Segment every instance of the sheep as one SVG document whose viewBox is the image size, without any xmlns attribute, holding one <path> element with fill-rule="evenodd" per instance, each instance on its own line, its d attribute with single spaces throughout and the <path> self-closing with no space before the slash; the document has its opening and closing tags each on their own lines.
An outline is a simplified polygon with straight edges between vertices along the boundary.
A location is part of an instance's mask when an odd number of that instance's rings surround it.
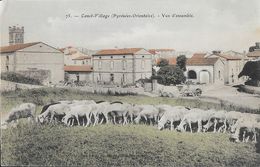
<svg viewBox="0 0 260 167">
<path fill-rule="evenodd" d="M 255 114 L 242 113 L 242 115 L 237 121 L 234 125 L 231 126 L 231 133 L 233 133 L 231 137 L 232 138 L 237 142 L 239 141 L 239 136 L 242 130 L 242 142 L 248 142 L 250 136 L 249 134 L 246 139 L 246 135 L 249 133 L 253 133 L 252 141 L 256 143 L 256 129 L 260 129 L 260 122 L 259 115 Z"/>
<path fill-rule="evenodd" d="M 135 123 L 139 123 L 142 117 L 144 118 L 146 122 L 149 120 L 149 124 L 151 125 L 151 121 L 154 120 L 156 122 L 158 121 L 159 109 L 152 105 L 138 105 L 134 107 L 134 110 L 138 112 L 139 111 L 140 111 L 137 117 L 134 119 Z M 153 121 L 152 123 L 154 123 Z"/>
<path fill-rule="evenodd" d="M 239 136 L 242 131 L 242 142 L 248 142 L 250 135 L 246 136 L 248 133 L 253 133 L 252 141 L 256 143 L 256 128 L 260 128 L 260 123 L 255 120 L 256 119 L 246 118 L 240 118 L 231 128 L 231 132 L 233 133 L 231 137 L 231 138 L 235 139 L 236 142 L 239 142 Z"/>
<path fill-rule="evenodd" d="M 188 124 L 190 129 L 190 132 L 193 133 L 191 124 L 193 123 L 197 123 L 198 124 L 198 128 L 197 132 L 201 132 L 202 128 L 202 121 L 208 120 L 206 119 L 209 117 L 205 116 L 204 118 L 204 115 L 207 115 L 207 111 L 201 109 L 195 108 L 192 109 L 188 111 L 190 112 L 187 112 L 183 117 L 183 118 L 180 123 L 177 127 L 176 129 L 179 131 L 184 131 L 184 125 Z"/>
<path fill-rule="evenodd" d="M 123 125 L 127 124 L 127 118 L 129 110 L 131 110 L 131 105 L 126 103 L 122 104 L 118 103 L 114 103 L 110 105 L 109 105 L 106 110 L 107 110 L 109 116 L 113 118 L 113 121 L 115 125 L 116 123 L 116 118 L 117 118 L 121 117 L 122 119 L 122 123 Z"/>
<path fill-rule="evenodd" d="M 34 119 L 34 117 L 36 113 L 36 105 L 32 103 L 24 103 L 22 104 L 17 107 L 11 109 L 11 111 L 8 116 L 7 119 L 6 119 L 4 124 L 7 124 L 11 122 L 16 122 L 21 118 L 30 118 Z"/>
<path fill-rule="evenodd" d="M 158 122 L 158 129 L 161 130 L 165 127 L 165 125 L 169 120 L 170 122 L 170 130 L 173 130 L 174 128 L 174 122 L 180 121 L 183 117 L 184 114 L 188 112 L 188 109 L 184 108 L 186 107 L 180 106 L 174 106 L 176 107 L 168 106 L 158 106 L 161 110 L 163 107 L 164 112 L 162 116 Z"/>
<path fill-rule="evenodd" d="M 107 124 L 109 120 L 108 117 L 108 111 L 105 109 L 111 104 L 108 102 L 103 102 L 105 101 L 101 102 L 100 103 L 95 105 L 95 107 L 93 107 L 92 114 L 92 115 L 94 118 L 94 126 L 98 123 L 99 119 L 99 116 L 103 116 L 104 117 L 101 121 L 100 123 L 103 123 L 104 119 L 105 120 Z"/>
<path fill-rule="evenodd" d="M 213 125 L 214 125 L 214 129 L 213 131 L 214 133 L 219 132 L 220 132 L 222 129 L 225 134 L 227 127 L 227 119 L 226 115 L 227 111 L 223 110 L 221 110 L 219 111 L 214 112 L 212 116 L 211 117 L 210 121 L 207 121 L 209 122 L 205 125 L 203 127 L 205 131 L 211 127 Z M 224 124 L 220 127 L 219 128 L 217 132 L 217 126 L 219 123 L 223 123 Z"/>
<path fill-rule="evenodd" d="M 228 125 L 228 130 L 230 130 L 231 126 L 233 126 L 236 122 L 236 121 L 242 117 L 243 115 L 243 113 L 235 111 L 230 111 L 226 113 L 226 121 Z"/>
<path fill-rule="evenodd" d="M 93 109 L 93 107 L 97 104 L 78 104 L 80 105 L 76 105 L 70 106 L 69 110 L 66 114 L 62 119 L 62 122 L 68 125 L 68 121 L 70 118 L 74 118 L 75 117 L 77 121 L 78 125 L 80 125 L 79 117 L 83 117 L 85 116 L 87 120 L 87 123 L 85 124 L 83 119 L 83 126 L 87 126 L 89 125 L 91 120 L 90 121 L 91 112 Z"/>
<path fill-rule="evenodd" d="M 64 104 L 63 103 L 59 104 L 51 105 L 46 111 L 39 115 L 38 116 L 37 118 L 38 122 L 43 123 L 46 119 L 46 118 L 50 116 L 50 123 L 52 122 L 54 117 L 60 116 L 64 116 L 69 110 L 70 106 L 68 104 Z"/>
</svg>

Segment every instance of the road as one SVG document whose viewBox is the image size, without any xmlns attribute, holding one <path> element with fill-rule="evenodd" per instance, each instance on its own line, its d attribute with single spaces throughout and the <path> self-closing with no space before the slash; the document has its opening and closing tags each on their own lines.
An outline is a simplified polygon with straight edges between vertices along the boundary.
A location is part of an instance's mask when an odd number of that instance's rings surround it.
<svg viewBox="0 0 260 167">
<path fill-rule="evenodd" d="M 230 86 L 222 85 L 218 84 L 220 85 L 212 85 L 206 86 L 203 90 L 202 98 L 203 97 L 209 97 L 216 98 L 230 102 L 236 105 L 241 106 L 248 107 L 254 109 L 260 109 L 260 97 L 259 95 L 244 93 L 245 92 L 240 92 L 237 90 L 238 88 Z"/>
</svg>

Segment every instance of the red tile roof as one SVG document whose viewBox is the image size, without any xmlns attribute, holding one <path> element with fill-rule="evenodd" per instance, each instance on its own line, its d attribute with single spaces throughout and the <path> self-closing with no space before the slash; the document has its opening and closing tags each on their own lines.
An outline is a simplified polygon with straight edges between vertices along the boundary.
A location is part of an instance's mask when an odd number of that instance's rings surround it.
<svg viewBox="0 0 260 167">
<path fill-rule="evenodd" d="M 91 56 L 80 56 L 78 57 L 77 57 L 71 60 L 80 60 L 91 59 Z"/>
<path fill-rule="evenodd" d="M 35 45 L 39 43 L 42 43 L 40 42 L 35 42 L 31 43 L 17 44 L 13 45 L 0 47 L 0 53 L 8 53 L 17 51 L 31 46 Z"/>
<path fill-rule="evenodd" d="M 173 57 L 169 58 L 165 58 L 167 61 L 168 59 L 169 65 L 176 65 L 177 61 L 177 58 L 176 57 Z M 158 58 L 160 59 L 156 59 L 156 65 L 158 65 L 163 58 Z"/>
<path fill-rule="evenodd" d="M 207 65 L 214 65 L 217 61 L 219 58 L 198 58 L 196 59 L 190 58 L 188 59 L 187 60 L 187 65 L 194 65 L 198 66 Z"/>
<path fill-rule="evenodd" d="M 194 53 L 192 57 L 193 58 L 204 58 L 206 55 L 206 53 Z"/>
<path fill-rule="evenodd" d="M 190 65 L 194 65 L 198 66 L 207 65 L 214 65 L 217 61 L 219 59 L 218 57 L 214 58 L 209 58 L 203 57 L 207 54 L 203 53 L 195 53 L 191 58 L 187 59 L 187 63 L 185 64 Z"/>
<path fill-rule="evenodd" d="M 260 57 L 260 50 L 256 50 L 252 52 L 250 52 L 246 55 L 249 57 Z"/>
<path fill-rule="evenodd" d="M 93 70 L 92 66 L 88 65 L 83 65 L 79 66 L 73 65 L 67 65 L 69 66 L 64 66 L 64 71 L 71 72 L 92 72 Z"/>
<path fill-rule="evenodd" d="M 134 54 L 144 48 L 127 48 L 123 49 L 107 49 L 98 51 L 96 54 L 93 55 L 104 55 L 102 56 L 107 55 L 127 55 L 131 54 L 130 55 Z"/>
</svg>

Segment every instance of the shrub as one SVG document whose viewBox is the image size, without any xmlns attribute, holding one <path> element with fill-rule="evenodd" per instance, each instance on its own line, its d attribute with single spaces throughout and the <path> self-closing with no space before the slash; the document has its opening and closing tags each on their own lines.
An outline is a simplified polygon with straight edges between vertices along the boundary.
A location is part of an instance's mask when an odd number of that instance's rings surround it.
<svg viewBox="0 0 260 167">
<path fill-rule="evenodd" d="M 14 82 L 21 83 L 36 85 L 42 85 L 40 81 L 36 79 L 28 77 L 25 76 L 14 72 L 3 72 L 5 73 L 1 73 L 1 79 Z"/>
<path fill-rule="evenodd" d="M 161 67 L 161 68 L 158 72 L 157 77 L 162 78 L 158 80 L 159 83 L 165 85 L 175 84 L 173 85 L 184 83 L 186 79 L 182 70 L 177 66 L 176 67 L 174 66 L 163 66 L 165 67 Z"/>
</svg>

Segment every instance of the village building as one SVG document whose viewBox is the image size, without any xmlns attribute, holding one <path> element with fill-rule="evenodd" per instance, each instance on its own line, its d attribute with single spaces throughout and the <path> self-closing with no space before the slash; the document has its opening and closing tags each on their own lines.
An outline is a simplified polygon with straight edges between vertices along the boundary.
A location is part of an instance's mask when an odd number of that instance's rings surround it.
<svg viewBox="0 0 260 167">
<path fill-rule="evenodd" d="M 200 53 L 195 54 L 190 58 L 187 60 L 187 64 L 186 66 L 187 70 L 185 74 L 186 74 L 187 80 L 192 80 L 193 82 L 209 84 L 215 83 L 232 84 L 242 81 L 242 79 L 239 79 L 238 76 L 242 69 L 244 64 L 244 60 L 242 56 L 238 56 L 223 54 L 215 50 L 212 54 Z"/>
<path fill-rule="evenodd" d="M 26 75 L 32 75 L 31 77 L 37 76 L 39 77 L 46 77 L 38 79 L 43 80 L 44 84 L 53 83 L 58 83 L 64 80 L 64 69 L 63 71 L 64 62 L 63 53 L 59 50 L 42 42 L 33 42 L 35 43 L 13 44 L 9 46 L 4 46 L 0 48 L 1 58 L 1 72 L 13 72 L 22 73 Z M 45 75 L 41 75 L 45 70 Z M 40 76 L 36 73 L 41 73 Z"/>
<path fill-rule="evenodd" d="M 142 48 L 126 48 L 124 49 L 111 49 L 101 50 L 97 52 L 97 53 L 93 55 L 93 81 L 96 83 L 109 83 L 122 85 L 133 84 L 140 79 L 150 78 L 152 75 L 152 54 L 148 51 Z"/>
<path fill-rule="evenodd" d="M 64 63 L 65 79 L 66 81 L 70 81 L 74 82 L 75 81 L 80 82 L 78 81 L 88 82 L 92 82 L 92 70 L 93 72 L 92 63 L 92 56 L 86 54 L 82 52 L 77 48 L 69 46 L 60 50 L 64 53 Z"/>
</svg>

